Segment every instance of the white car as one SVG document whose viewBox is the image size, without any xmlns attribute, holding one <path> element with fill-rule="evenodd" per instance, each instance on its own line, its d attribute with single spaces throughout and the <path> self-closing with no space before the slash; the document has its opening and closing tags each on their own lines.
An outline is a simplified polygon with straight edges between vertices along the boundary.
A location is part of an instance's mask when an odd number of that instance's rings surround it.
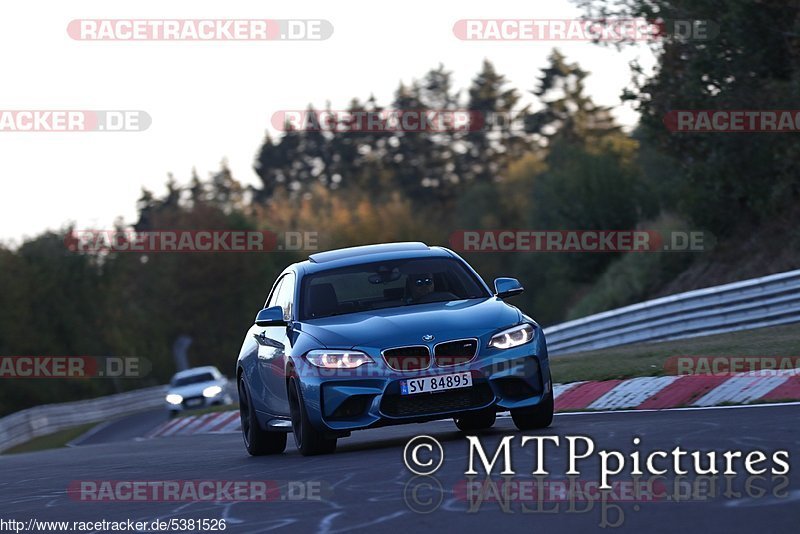
<svg viewBox="0 0 800 534">
<path fill-rule="evenodd" d="M 228 379 L 214 366 L 204 366 L 178 372 L 172 377 L 165 401 L 171 416 L 175 416 L 180 411 L 195 409 L 216 405 L 227 405 L 233 403 L 229 390 Z"/>
</svg>

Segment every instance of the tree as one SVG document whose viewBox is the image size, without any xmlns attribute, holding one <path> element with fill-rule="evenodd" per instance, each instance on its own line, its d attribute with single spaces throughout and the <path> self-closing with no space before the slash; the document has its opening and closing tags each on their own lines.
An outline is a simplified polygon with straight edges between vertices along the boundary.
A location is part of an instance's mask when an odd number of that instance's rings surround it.
<svg viewBox="0 0 800 534">
<path fill-rule="evenodd" d="M 479 73 L 473 80 L 468 92 L 467 109 L 481 121 L 483 127 L 470 130 L 464 138 L 465 149 L 459 160 L 458 168 L 466 183 L 471 181 L 490 183 L 502 179 L 510 162 L 520 158 L 531 149 L 531 140 L 525 133 L 514 126 L 515 119 L 526 116 L 527 108 L 517 109 L 521 97 L 515 88 L 506 88 L 507 82 L 504 76 L 498 73 L 489 61 L 485 60 Z"/>
<path fill-rule="evenodd" d="M 796 134 L 736 133 L 671 133 L 664 125 L 664 115 L 673 110 L 743 110 L 796 109 L 796 96 L 800 91 L 800 3 L 796 0 L 729 0 L 632 0 L 624 2 L 580 0 L 589 17 L 641 17 L 651 20 L 685 20 L 712 21 L 721 28 L 717 35 L 707 40 L 688 39 L 672 34 L 665 34 L 652 45 L 658 59 L 658 66 L 653 76 L 646 76 L 637 66 L 632 84 L 625 96 L 637 104 L 641 113 L 644 139 L 680 164 L 676 174 L 682 179 L 680 208 L 691 216 L 695 223 L 719 235 L 730 234 L 740 227 L 749 228 L 775 213 L 792 208 L 800 196 L 800 146 Z"/>
<path fill-rule="evenodd" d="M 653 214 L 654 206 L 648 202 L 649 192 L 643 189 L 644 181 L 636 160 L 638 143 L 624 134 L 614 121 L 608 108 L 596 105 L 585 92 L 584 81 L 589 73 L 575 63 L 569 63 L 558 50 L 554 50 L 534 92 L 544 105 L 544 109 L 532 115 L 529 125 L 531 131 L 548 138 L 548 150 L 544 161 L 548 169 L 536 177 L 532 195 L 531 221 L 534 227 L 546 230 L 633 230 L 643 217 Z M 563 270 L 577 281 L 586 282 L 597 276 L 614 258 L 614 254 L 570 254 Z"/>
<path fill-rule="evenodd" d="M 544 109 L 527 116 L 527 127 L 530 132 L 550 139 L 555 138 L 570 143 L 585 144 L 600 137 L 619 132 L 620 128 L 615 124 L 610 108 L 596 105 L 585 93 L 584 79 L 590 74 L 575 63 L 569 63 L 566 58 L 558 49 L 554 49 L 549 56 L 549 65 L 542 70 L 538 85 L 532 92 L 544 105 Z"/>
</svg>

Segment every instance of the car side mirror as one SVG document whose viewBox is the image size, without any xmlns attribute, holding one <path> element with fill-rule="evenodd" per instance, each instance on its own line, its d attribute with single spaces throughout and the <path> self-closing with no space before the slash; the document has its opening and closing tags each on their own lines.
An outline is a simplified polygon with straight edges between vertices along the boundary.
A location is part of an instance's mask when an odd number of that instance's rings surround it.
<svg viewBox="0 0 800 534">
<path fill-rule="evenodd" d="M 518 280 L 514 278 L 498 278 L 494 280 L 495 293 L 498 298 L 504 299 L 519 295 L 525 290 Z"/>
<path fill-rule="evenodd" d="M 255 324 L 260 327 L 281 326 L 286 326 L 287 322 L 284 318 L 284 309 L 280 306 L 275 306 L 263 309 L 259 311 L 255 319 Z"/>
</svg>

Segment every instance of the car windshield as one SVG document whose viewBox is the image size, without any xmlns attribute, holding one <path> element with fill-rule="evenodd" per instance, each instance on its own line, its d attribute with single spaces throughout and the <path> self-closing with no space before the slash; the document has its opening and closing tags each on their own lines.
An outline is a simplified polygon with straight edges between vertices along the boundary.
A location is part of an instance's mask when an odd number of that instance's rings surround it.
<svg viewBox="0 0 800 534">
<path fill-rule="evenodd" d="M 179 387 L 188 385 L 216 380 L 215 376 L 209 372 L 205 372 L 207 373 L 196 374 L 173 379 L 172 386 Z"/>
<path fill-rule="evenodd" d="M 363 264 L 324 271 L 303 277 L 301 318 L 305 320 L 386 308 L 438 302 L 480 298 L 491 296 L 476 277 L 457 260 L 448 258 L 418 258 Z"/>
</svg>

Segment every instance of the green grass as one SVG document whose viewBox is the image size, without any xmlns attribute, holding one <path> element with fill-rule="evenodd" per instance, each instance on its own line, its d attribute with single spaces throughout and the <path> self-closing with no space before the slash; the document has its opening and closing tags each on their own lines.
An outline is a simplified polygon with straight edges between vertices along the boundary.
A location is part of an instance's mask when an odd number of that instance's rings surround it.
<svg viewBox="0 0 800 534">
<path fill-rule="evenodd" d="M 209 413 L 224 412 L 231 411 L 240 409 L 238 403 L 227 405 L 222 405 L 212 406 L 196 410 L 193 410 L 180 412 L 175 416 L 178 418 L 202 415 Z"/>
<path fill-rule="evenodd" d="M 787 325 L 659 343 L 646 343 L 629 345 L 613 348 L 551 357 L 550 363 L 554 383 L 563 383 L 588 380 L 607 380 L 649 376 L 659 376 L 669 374 L 665 369 L 665 363 L 668 358 L 675 356 L 800 356 L 800 324 Z"/>
<path fill-rule="evenodd" d="M 95 427 L 99 423 L 90 423 L 82 425 L 68 428 L 60 431 L 35 438 L 5 451 L 1 454 L 12 454 L 33 452 L 64 447 L 68 443 Z"/>
</svg>

